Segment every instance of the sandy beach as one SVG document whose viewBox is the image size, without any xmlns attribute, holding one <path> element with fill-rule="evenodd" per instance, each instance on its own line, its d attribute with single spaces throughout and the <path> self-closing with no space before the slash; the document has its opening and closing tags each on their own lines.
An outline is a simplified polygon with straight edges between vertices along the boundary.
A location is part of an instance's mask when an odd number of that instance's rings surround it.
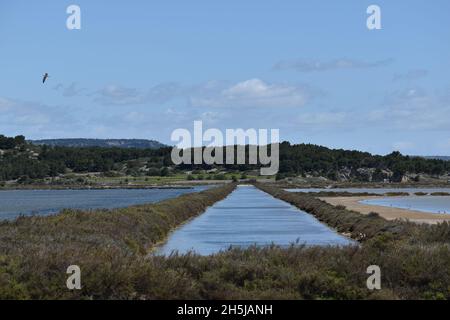
<svg viewBox="0 0 450 320">
<path fill-rule="evenodd" d="M 363 204 L 359 201 L 373 199 L 377 199 L 380 197 L 359 197 L 322 197 L 320 199 L 329 203 L 335 206 L 342 205 L 346 207 L 347 209 L 359 212 L 362 214 L 368 214 L 371 212 L 375 212 L 387 220 L 406 219 L 412 222 L 434 224 L 445 221 L 450 221 L 450 214 L 443 214 L 427 213 L 419 211 L 374 205 Z"/>
</svg>

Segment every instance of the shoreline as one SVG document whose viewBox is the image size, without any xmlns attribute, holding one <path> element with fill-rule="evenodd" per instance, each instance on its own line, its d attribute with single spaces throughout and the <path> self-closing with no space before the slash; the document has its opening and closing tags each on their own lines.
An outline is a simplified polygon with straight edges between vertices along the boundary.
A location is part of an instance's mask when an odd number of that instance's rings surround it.
<svg viewBox="0 0 450 320">
<path fill-rule="evenodd" d="M 15 184 L 11 184 L 0 186 L 0 191 L 9 191 L 32 190 L 87 190 L 132 189 L 190 189 L 199 186 L 219 186 L 234 182 L 231 180 L 203 180 L 187 181 L 182 180 L 178 181 L 174 181 L 158 184 L 136 184 L 132 183 L 128 184 L 66 184 L 68 185 L 60 184 L 27 184 L 21 185 Z"/>
<path fill-rule="evenodd" d="M 355 211 L 365 215 L 374 212 L 378 213 L 379 215 L 387 220 L 405 219 L 411 222 L 420 223 L 435 224 L 446 221 L 450 221 L 450 214 L 445 214 L 427 213 L 422 211 L 406 209 L 376 205 L 359 203 L 361 202 L 359 201 L 375 199 L 379 199 L 379 197 L 373 196 L 357 196 L 353 197 L 323 197 L 317 198 L 334 206 L 343 205 L 349 210 Z"/>
<path fill-rule="evenodd" d="M 114 190 L 123 189 L 136 190 L 159 189 L 192 189 L 199 186 L 217 186 L 224 185 L 230 181 L 223 181 L 222 183 L 186 184 L 182 183 L 178 184 L 152 185 L 111 185 L 99 186 L 101 185 L 93 186 L 75 186 L 38 185 L 29 185 L 22 187 L 0 187 L 0 191 L 23 191 L 27 190 L 31 191 L 46 190 Z"/>
</svg>

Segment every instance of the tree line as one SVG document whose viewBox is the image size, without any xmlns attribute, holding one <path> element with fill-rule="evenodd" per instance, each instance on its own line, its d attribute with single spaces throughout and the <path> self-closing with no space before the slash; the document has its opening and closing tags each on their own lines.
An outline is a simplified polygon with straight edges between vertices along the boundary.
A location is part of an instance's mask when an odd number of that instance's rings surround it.
<svg viewBox="0 0 450 320">
<path fill-rule="evenodd" d="M 0 180 L 13 180 L 25 176 L 32 179 L 56 176 L 70 171 L 79 173 L 88 172 L 99 172 L 120 171 L 124 164 L 131 166 L 134 160 L 145 158 L 148 170 L 152 171 L 162 170 L 168 167 L 183 171 L 206 170 L 214 167 L 230 171 L 244 171 L 259 169 L 262 165 L 236 164 L 220 165 L 194 164 L 174 166 L 171 160 L 171 146 L 158 149 L 141 149 L 110 147 L 65 147 L 35 146 L 26 142 L 25 137 L 19 136 L 12 138 L 0 136 Z M 339 173 L 346 170 L 353 179 L 365 181 L 369 179 L 360 168 L 371 168 L 373 172 L 370 177 L 370 181 L 382 181 L 387 178 L 385 171 L 389 170 L 392 174 L 389 179 L 399 182 L 405 173 L 427 174 L 437 176 L 450 172 L 450 162 L 403 155 L 397 151 L 385 156 L 375 155 L 366 152 L 345 150 L 341 149 L 337 150 L 311 144 L 299 144 L 293 145 L 288 142 L 282 142 L 280 146 L 280 163 L 279 174 L 284 177 L 310 174 L 327 177 L 335 181 Z M 248 156 L 248 145 L 246 155 Z"/>
</svg>

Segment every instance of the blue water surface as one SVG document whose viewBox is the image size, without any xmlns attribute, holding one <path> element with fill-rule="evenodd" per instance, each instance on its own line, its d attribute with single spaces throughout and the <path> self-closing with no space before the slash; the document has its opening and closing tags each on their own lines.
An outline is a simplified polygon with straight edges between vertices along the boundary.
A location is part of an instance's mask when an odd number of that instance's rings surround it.
<svg viewBox="0 0 450 320">
<path fill-rule="evenodd" d="M 183 194 L 202 191 L 208 188 L 208 186 L 196 186 L 192 188 L 166 189 L 123 189 L 85 190 L 14 190 L 0 191 L 0 219 L 13 219 L 20 215 L 45 215 L 54 214 L 66 208 L 87 209 L 96 209 L 105 208 L 107 209 L 125 207 L 139 204 L 152 203 L 179 196 Z"/>
<path fill-rule="evenodd" d="M 210 207 L 206 212 L 174 231 L 169 237 L 168 241 L 157 250 L 155 254 L 168 255 L 173 252 L 186 253 L 190 251 L 203 255 L 208 255 L 227 249 L 231 246 L 246 247 L 253 245 L 264 246 L 273 244 L 285 247 L 292 244 L 321 245 L 344 245 L 353 244 L 352 240 L 340 235 L 310 215 L 281 200 L 277 199 L 262 191 L 252 186 L 240 186 L 225 199 Z"/>
</svg>

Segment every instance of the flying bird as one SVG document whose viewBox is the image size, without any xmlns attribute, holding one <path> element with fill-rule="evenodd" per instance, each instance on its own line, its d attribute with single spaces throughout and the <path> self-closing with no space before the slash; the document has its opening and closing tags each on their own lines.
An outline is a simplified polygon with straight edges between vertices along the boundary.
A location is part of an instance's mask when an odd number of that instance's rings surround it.
<svg viewBox="0 0 450 320">
<path fill-rule="evenodd" d="M 45 73 L 43 77 L 42 83 L 46 83 L 45 82 L 48 78 L 49 77 L 48 73 Z"/>
</svg>

